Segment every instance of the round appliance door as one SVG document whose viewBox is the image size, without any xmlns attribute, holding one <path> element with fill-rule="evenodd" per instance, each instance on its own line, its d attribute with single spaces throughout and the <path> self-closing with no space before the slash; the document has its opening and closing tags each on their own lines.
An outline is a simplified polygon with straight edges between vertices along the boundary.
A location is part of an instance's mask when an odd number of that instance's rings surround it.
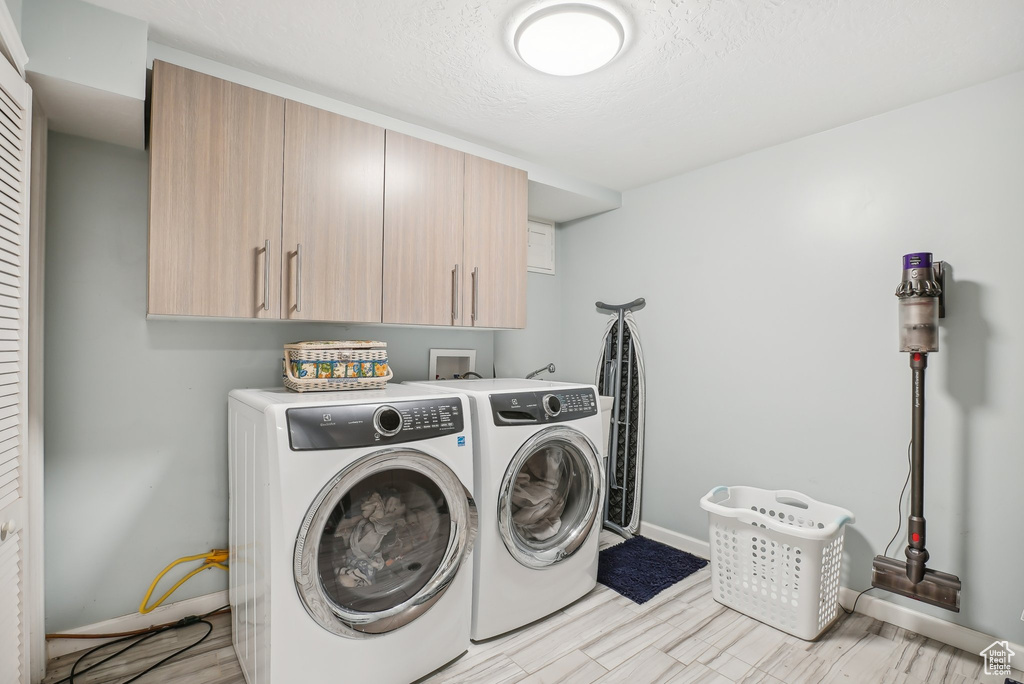
<svg viewBox="0 0 1024 684">
<path fill-rule="evenodd" d="M 476 507 L 470 494 L 449 467 L 426 453 L 412 449 L 393 449 L 374 453 L 341 470 L 321 491 L 308 510 L 298 534 L 294 556 L 294 577 L 299 597 L 310 616 L 325 629 L 341 636 L 364 637 L 391 632 L 415 620 L 443 595 L 471 550 L 477 529 Z"/>
<path fill-rule="evenodd" d="M 598 518 L 602 484 L 600 464 L 596 447 L 585 435 L 569 427 L 555 426 L 540 431 L 523 444 L 512 460 L 501 485 L 498 501 L 498 521 L 500 534 L 507 549 L 518 562 L 532 568 L 545 568 L 574 554 L 586 540 Z"/>
</svg>

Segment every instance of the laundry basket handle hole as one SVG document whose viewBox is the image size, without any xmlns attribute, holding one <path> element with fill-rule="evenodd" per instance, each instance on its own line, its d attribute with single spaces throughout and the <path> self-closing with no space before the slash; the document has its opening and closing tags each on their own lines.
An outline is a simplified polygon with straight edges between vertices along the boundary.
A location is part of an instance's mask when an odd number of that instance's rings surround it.
<svg viewBox="0 0 1024 684">
<path fill-rule="evenodd" d="M 776 501 L 781 504 L 793 506 L 805 510 L 809 508 L 809 503 L 794 497 L 787 495 L 776 495 Z"/>
<path fill-rule="evenodd" d="M 712 503 L 722 503 L 730 498 L 730 492 L 728 487 L 722 486 L 717 486 L 709 495 L 708 500 Z"/>
</svg>

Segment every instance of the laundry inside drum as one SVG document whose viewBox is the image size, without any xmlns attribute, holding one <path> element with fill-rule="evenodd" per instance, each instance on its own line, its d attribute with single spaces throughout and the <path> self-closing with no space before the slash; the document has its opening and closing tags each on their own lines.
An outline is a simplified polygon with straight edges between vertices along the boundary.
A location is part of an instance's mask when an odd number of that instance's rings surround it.
<svg viewBox="0 0 1024 684">
<path fill-rule="evenodd" d="M 332 511 L 319 542 L 318 553 L 318 570 L 324 590 L 329 599 L 345 610 L 372 613 L 387 610 L 415 596 L 429 581 L 442 562 L 449 545 L 451 520 L 448 502 L 438 485 L 428 477 L 417 471 L 396 468 L 376 473 L 361 480 L 349 489 Z"/>
<path fill-rule="evenodd" d="M 530 548 L 545 549 L 559 546 L 585 519 L 590 494 L 583 472 L 582 456 L 567 444 L 547 442 L 528 457 L 516 475 L 510 498 L 512 527 L 517 537 Z"/>
</svg>

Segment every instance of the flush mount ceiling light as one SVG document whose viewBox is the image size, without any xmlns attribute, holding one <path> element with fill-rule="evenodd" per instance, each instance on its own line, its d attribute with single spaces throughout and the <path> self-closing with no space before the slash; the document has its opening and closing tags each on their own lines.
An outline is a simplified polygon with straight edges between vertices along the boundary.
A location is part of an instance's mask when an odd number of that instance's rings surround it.
<svg viewBox="0 0 1024 684">
<path fill-rule="evenodd" d="M 618 53 L 624 44 L 624 30 L 619 20 L 606 10 L 594 6 L 581 4 L 560 4 L 542 9 L 527 17 L 516 30 L 514 41 L 515 48 L 520 57 L 530 66 L 545 73 L 562 76 L 581 75 L 595 70 L 610 62 Z"/>
</svg>

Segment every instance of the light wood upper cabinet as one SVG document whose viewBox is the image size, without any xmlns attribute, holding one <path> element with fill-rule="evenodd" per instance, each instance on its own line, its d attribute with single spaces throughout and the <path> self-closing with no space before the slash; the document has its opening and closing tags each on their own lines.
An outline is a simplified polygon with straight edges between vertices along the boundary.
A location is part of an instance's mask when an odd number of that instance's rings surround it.
<svg viewBox="0 0 1024 684">
<path fill-rule="evenodd" d="M 281 98 L 159 61 L 153 67 L 150 146 L 149 314 L 163 314 L 274 318 L 280 318 L 282 167 L 285 103 Z"/>
<path fill-rule="evenodd" d="M 460 325 L 465 316 L 465 308 L 458 281 L 465 282 L 468 277 L 461 265 L 463 254 L 463 209 L 464 153 L 391 131 L 386 132 L 386 176 L 384 200 L 383 323 L 395 323 L 438 325 Z"/>
<path fill-rule="evenodd" d="M 283 218 L 284 277 L 281 286 L 284 304 L 282 318 L 327 321 L 381 322 L 382 264 L 384 236 L 384 129 L 293 101 L 287 101 L 285 116 Z"/>
<path fill-rule="evenodd" d="M 464 282 L 464 300 L 469 308 L 468 316 L 463 318 L 463 324 L 484 327 L 523 328 L 526 324 L 527 228 L 527 173 L 520 170 L 467 154 L 465 158 L 464 233 L 464 265 L 467 277 Z"/>
<path fill-rule="evenodd" d="M 150 314 L 516 328 L 526 326 L 527 177 L 523 171 L 156 60 L 153 70 L 150 128 L 150 214 L 148 310 Z"/>
</svg>

